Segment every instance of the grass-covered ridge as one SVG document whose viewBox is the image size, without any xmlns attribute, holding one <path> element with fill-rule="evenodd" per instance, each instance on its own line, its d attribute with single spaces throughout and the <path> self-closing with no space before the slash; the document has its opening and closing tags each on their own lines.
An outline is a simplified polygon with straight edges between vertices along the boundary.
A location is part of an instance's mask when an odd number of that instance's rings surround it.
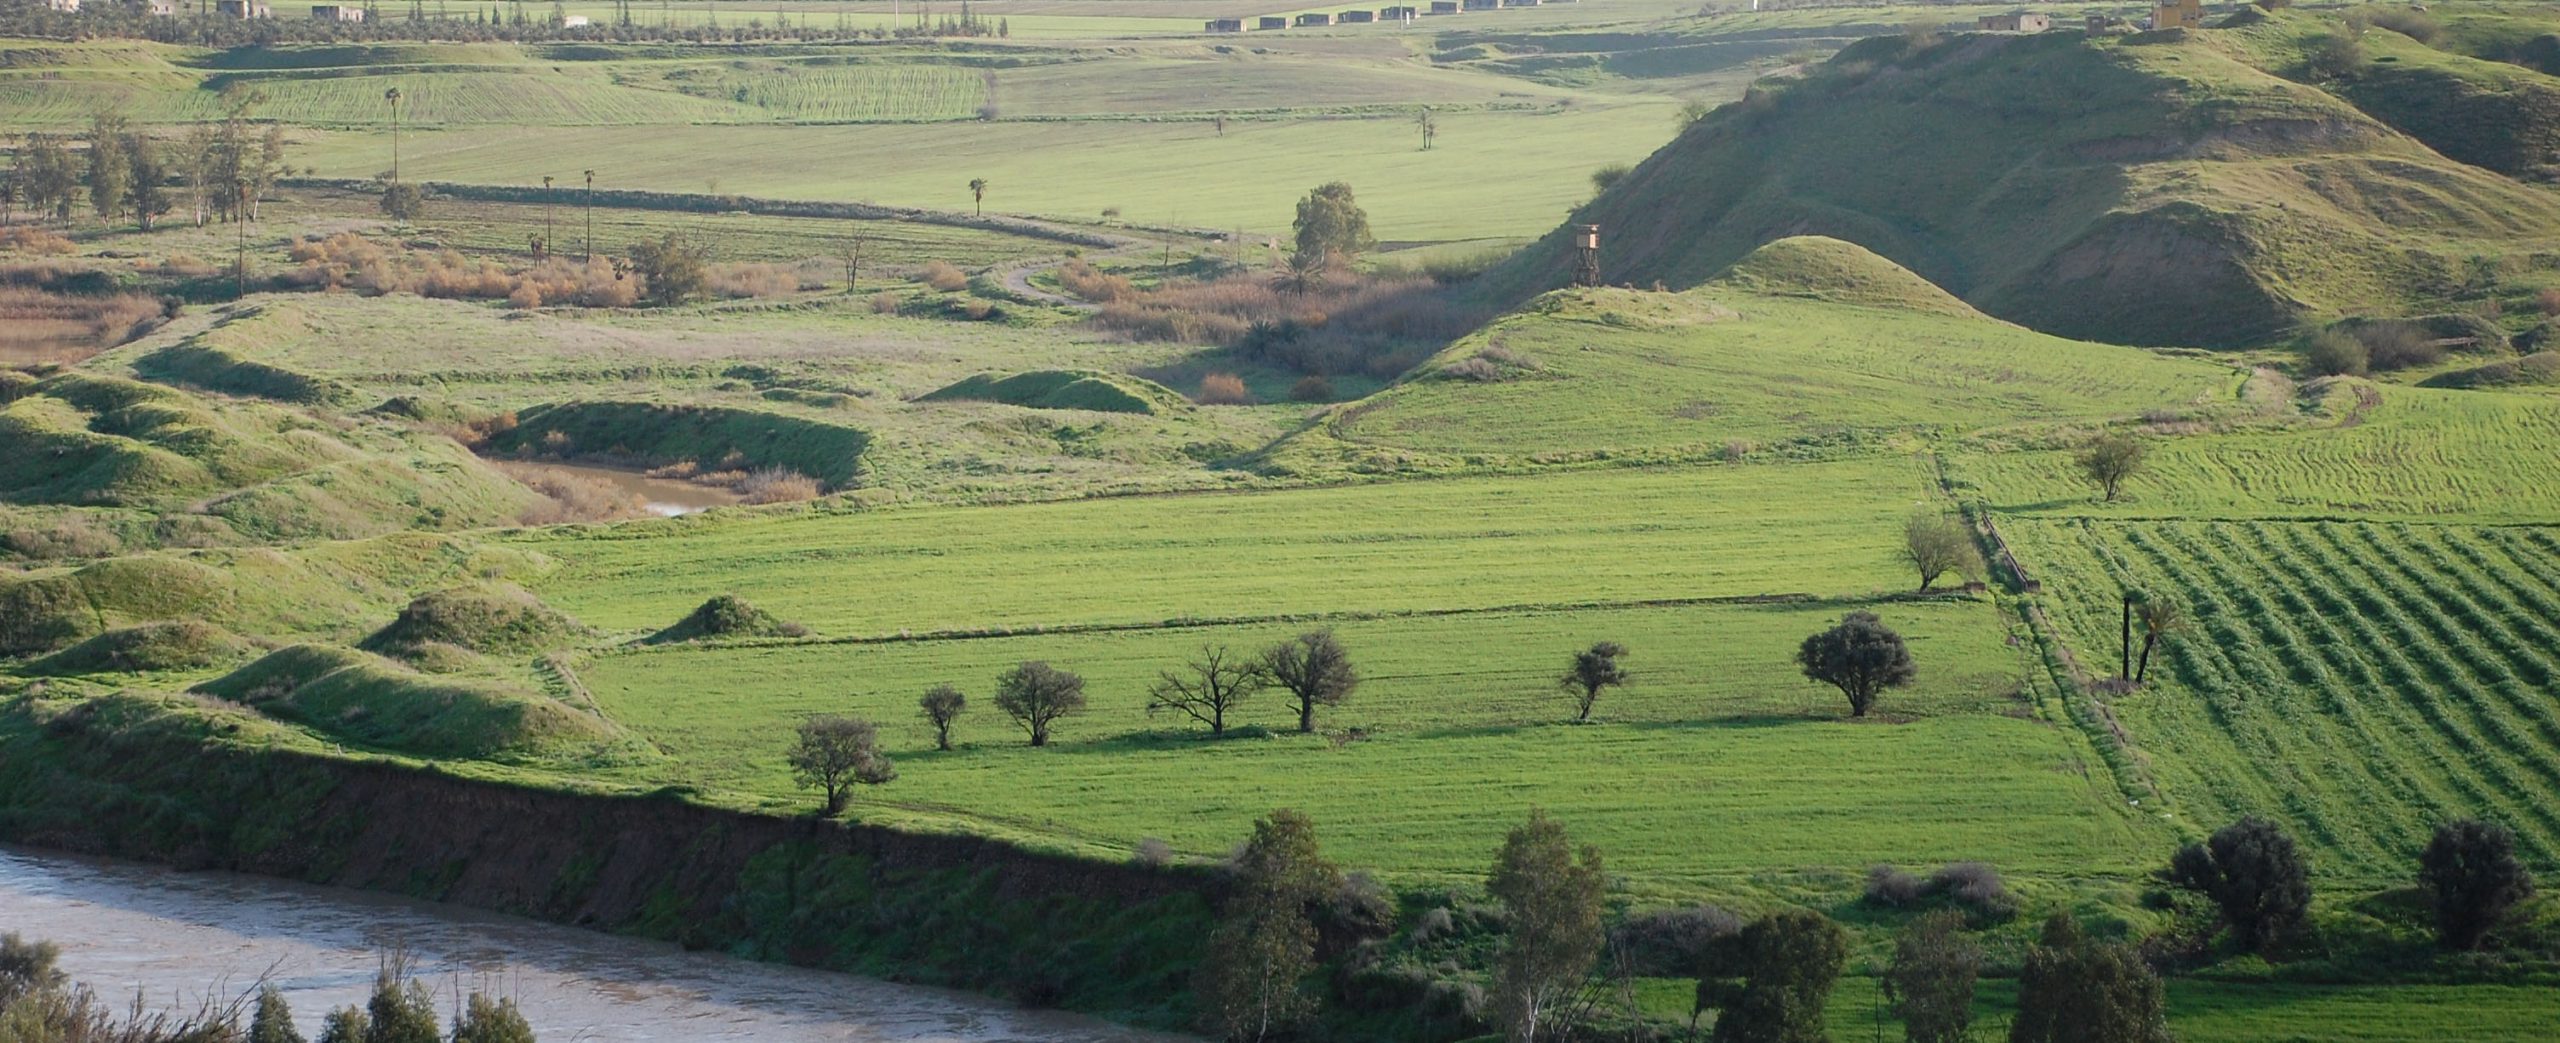
<svg viewBox="0 0 2560 1043">
<path fill-rule="evenodd" d="M 305 726 L 323 735 L 365 745 L 426 756 L 476 758 L 531 754 L 605 740 L 612 732 L 605 722 L 533 691 L 497 681 L 467 676 L 432 676 L 364 652 L 321 645 L 295 645 L 278 650 L 194 690 L 246 705 L 271 717 Z"/>
<path fill-rule="evenodd" d="M 918 401 L 981 401 L 1041 409 L 1150 414 L 1180 410 L 1189 404 L 1180 394 L 1155 382 L 1129 375 L 1077 370 L 1038 370 L 1006 375 L 980 373 L 924 395 Z"/>
<path fill-rule="evenodd" d="M 1770 239 L 1810 233 L 1851 241 L 1904 265 L 1989 313 L 2056 334 L 2122 343 L 2236 345 L 2270 338 L 2309 318 L 2354 310 L 2417 311 L 2459 283 L 2474 255 L 2526 255 L 2560 238 L 2560 206 L 2540 190 L 2444 156 L 2328 89 L 2284 78 L 2290 68 L 2220 37 L 2220 29 L 2088 38 L 2076 33 L 1875 38 L 1849 48 L 1798 83 L 1773 88 L 1708 116 L 1575 215 L 1606 228 L 1605 277 L 1611 283 L 1697 285 Z M 1555 284 L 1568 269 L 1561 229 L 1502 271 L 1500 280 L 1523 294 Z"/>
<path fill-rule="evenodd" d="M 706 471 L 783 468 L 813 477 L 837 489 L 858 485 L 871 435 L 857 428 L 765 411 L 719 407 L 604 401 L 563 403 L 523 411 L 518 426 L 491 439 L 494 451 L 598 456 L 658 465 L 689 462 Z"/>
</svg>

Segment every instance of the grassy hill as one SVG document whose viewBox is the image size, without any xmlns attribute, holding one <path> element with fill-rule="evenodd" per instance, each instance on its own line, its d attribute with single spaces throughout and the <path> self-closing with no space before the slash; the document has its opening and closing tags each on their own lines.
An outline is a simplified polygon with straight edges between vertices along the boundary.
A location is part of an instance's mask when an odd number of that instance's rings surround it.
<svg viewBox="0 0 2560 1043">
<path fill-rule="evenodd" d="M 2281 15 L 2251 27 L 2085 38 L 2075 33 L 1873 38 L 1848 48 L 1798 82 L 1769 86 L 1706 117 L 1574 216 L 1604 226 L 1607 282 L 1692 288 L 1771 239 L 1815 233 L 1862 244 L 1997 316 L 2060 335 L 2121 343 L 2235 345 L 2274 339 L 2305 319 L 2354 311 L 2415 312 L 2456 292 L 2475 277 L 2475 256 L 2515 259 L 2560 242 L 2560 199 L 2494 171 L 2453 160 L 2357 104 L 2378 94 L 2452 90 L 2398 83 L 2399 72 L 2359 73 L 2334 90 L 2294 80 L 2308 48 L 2340 23 L 2325 15 Z M 1568 270 L 1562 229 L 1496 273 L 1495 287 L 1522 297 L 1557 284 Z M 2445 55 L 2433 64 L 2517 78 L 2541 74 Z M 2375 43 L 2376 63 L 2402 48 Z"/>
<path fill-rule="evenodd" d="M 1279 460 L 1329 452 L 1358 459 L 1395 451 L 1446 465 L 1566 461 L 1603 455 L 1666 458 L 1820 452 L 1917 433 L 2221 408 L 2233 401 L 2240 376 L 2228 367 L 2120 347 L 2069 341 L 1993 320 L 1894 263 L 1839 240 L 1799 236 L 1764 246 L 1701 287 L 1675 295 L 1611 289 L 1558 291 L 1458 342 L 1399 385 L 1340 411 L 1274 456 Z"/>
</svg>

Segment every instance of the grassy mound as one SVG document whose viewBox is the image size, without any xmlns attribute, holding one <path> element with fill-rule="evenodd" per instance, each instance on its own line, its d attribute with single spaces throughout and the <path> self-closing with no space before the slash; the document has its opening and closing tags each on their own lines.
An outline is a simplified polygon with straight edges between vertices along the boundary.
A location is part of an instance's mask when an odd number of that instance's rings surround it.
<svg viewBox="0 0 2560 1043">
<path fill-rule="evenodd" d="M 983 374 L 972 376 L 920 397 L 919 401 L 985 401 L 1038 409 L 1066 409 L 1139 414 L 1157 414 L 1180 410 L 1188 403 L 1179 393 L 1147 379 L 1127 375 L 1081 370 L 1038 370 L 1009 375 Z"/>
<path fill-rule="evenodd" d="M 679 622 L 644 639 L 647 644 L 662 644 L 704 640 L 759 637 L 797 637 L 806 633 L 806 629 L 797 624 L 786 622 L 734 595 L 724 594 L 709 599 Z"/>
<path fill-rule="evenodd" d="M 2544 351 L 2522 357 L 2436 375 L 2422 382 L 2424 386 L 2461 389 L 2478 388 L 2560 386 L 2560 352 Z"/>
<path fill-rule="evenodd" d="M 1715 283 L 1754 294 L 1810 298 L 1835 303 L 1906 310 L 1962 317 L 1980 317 L 1980 311 L 1922 277 L 1856 244 L 1821 236 L 1797 236 L 1773 241 L 1755 250 L 1714 278 Z"/>
<path fill-rule="evenodd" d="M 2302 84 L 2299 58 L 2250 48 L 2252 28 L 2091 38 L 2070 34 L 1956 36 L 1931 45 L 1896 35 L 1856 43 L 1794 84 L 1762 89 L 1705 117 L 1574 215 L 1604 228 L 1604 276 L 1609 283 L 1695 288 L 1774 239 L 1817 234 L 1852 242 L 1906 267 L 1990 314 L 2062 336 L 2118 343 L 2205 345 L 2261 344 L 2310 320 L 2356 311 L 2400 315 L 2442 310 L 2442 296 L 2468 280 L 2475 256 L 2524 255 L 2560 244 L 2560 199 L 2487 169 L 2455 162 L 2359 107 L 2348 84 Z M 1487 276 L 1492 292 L 1519 301 L 1560 283 L 1570 270 L 1568 229 L 1560 228 Z M 2329 15 L 2282 14 L 2265 25 L 2337 26 Z"/>
<path fill-rule="evenodd" d="M 522 656 L 558 647 L 585 635 L 587 629 L 520 588 L 508 585 L 455 588 L 431 592 L 411 601 L 393 622 L 368 637 L 359 647 L 386 655 L 408 656 L 411 650 L 433 645 L 450 646 L 485 654 Z"/>
<path fill-rule="evenodd" d="M 236 659 L 251 648 L 247 643 L 219 626 L 193 620 L 170 620 L 105 631 L 61 651 L 34 661 L 25 668 L 30 673 L 61 675 L 167 671 L 200 669 Z"/>
<path fill-rule="evenodd" d="M 837 490 L 858 484 L 871 435 L 861 429 L 755 410 L 631 402 L 575 402 L 537 407 L 520 413 L 518 427 L 491 440 L 495 450 L 627 458 L 655 465 L 691 461 L 706 471 L 782 467 L 810 476 Z"/>
<path fill-rule="evenodd" d="M 605 739 L 610 731 L 604 723 L 536 693 L 490 680 L 428 676 L 366 652 L 320 645 L 296 645 L 280 649 L 195 689 L 354 743 L 437 757 L 487 757 Z"/>
<path fill-rule="evenodd" d="M 341 406 L 355 397 L 352 389 L 338 382 L 240 358 L 216 347 L 182 343 L 152 352 L 134 361 L 135 372 L 149 379 L 228 394 L 256 397 L 302 405 Z"/>
<path fill-rule="evenodd" d="M 73 571 L 43 572 L 0 579 L 0 655 L 50 651 L 128 623 L 227 615 L 234 601 L 234 578 L 225 571 L 198 562 L 163 556 L 137 556 L 103 560 Z"/>
</svg>

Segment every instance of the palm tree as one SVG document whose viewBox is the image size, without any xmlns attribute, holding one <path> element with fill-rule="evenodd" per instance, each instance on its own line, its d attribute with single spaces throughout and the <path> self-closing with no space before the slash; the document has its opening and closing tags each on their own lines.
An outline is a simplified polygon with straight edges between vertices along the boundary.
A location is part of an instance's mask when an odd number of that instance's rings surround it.
<svg viewBox="0 0 2560 1043">
<path fill-rule="evenodd" d="M 588 263 L 592 262 L 592 194 L 595 171 L 587 168 L 584 172 L 585 184 L 584 209 L 585 213 L 585 229 L 582 247 L 583 261 Z"/>
<path fill-rule="evenodd" d="M 392 150 L 391 181 L 396 185 L 399 180 L 399 105 L 402 99 L 402 93 L 396 86 L 386 90 L 384 97 L 390 111 Z"/>
<path fill-rule="evenodd" d="M 542 180 L 544 189 L 545 233 L 542 244 L 541 255 L 546 258 L 552 253 L 555 240 L 553 213 L 554 194 L 553 189 L 555 178 L 550 175 L 543 175 Z"/>
<path fill-rule="evenodd" d="M 974 178 L 967 184 L 972 192 L 978 215 L 983 216 L 983 199 L 985 192 L 989 185 L 988 178 Z"/>
<path fill-rule="evenodd" d="M 2134 676 L 2135 683 L 2140 683 L 2147 675 L 2147 665 L 2156 644 L 2167 635 L 2185 630 L 2188 624 L 2177 603 L 2161 598 L 2152 598 L 2141 601 L 2135 609 L 2144 629 L 2144 641 Z"/>
</svg>

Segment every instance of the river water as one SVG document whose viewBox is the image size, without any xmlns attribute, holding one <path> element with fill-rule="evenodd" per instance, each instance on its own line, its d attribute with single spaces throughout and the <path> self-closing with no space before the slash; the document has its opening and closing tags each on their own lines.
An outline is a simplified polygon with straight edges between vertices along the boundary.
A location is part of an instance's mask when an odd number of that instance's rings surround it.
<svg viewBox="0 0 2560 1043">
<path fill-rule="evenodd" d="M 139 993 L 146 1007 L 193 1013 L 206 998 L 224 1002 L 267 980 L 285 992 L 307 1036 L 333 1007 L 363 1003 L 383 951 L 405 950 L 419 979 L 434 987 L 448 1018 L 457 990 L 515 997 L 542 1040 L 812 1043 L 819 1041 L 916 1041 L 920 1043 L 1173 1043 L 1176 1039 L 1071 1015 L 1018 1010 L 982 996 L 739 960 L 634 939 L 377 895 L 224 873 L 182 873 L 161 868 L 0 847 L 0 931 L 54 941 L 63 947 L 62 969 L 119 1008 Z"/>
<path fill-rule="evenodd" d="M 540 462 L 499 460 L 500 468 L 521 482 L 533 484 L 545 474 L 603 486 L 618 500 L 639 502 L 649 513 L 664 517 L 678 516 L 742 502 L 742 497 L 731 490 L 678 479 L 656 478 L 631 469 L 551 461 Z"/>
</svg>

